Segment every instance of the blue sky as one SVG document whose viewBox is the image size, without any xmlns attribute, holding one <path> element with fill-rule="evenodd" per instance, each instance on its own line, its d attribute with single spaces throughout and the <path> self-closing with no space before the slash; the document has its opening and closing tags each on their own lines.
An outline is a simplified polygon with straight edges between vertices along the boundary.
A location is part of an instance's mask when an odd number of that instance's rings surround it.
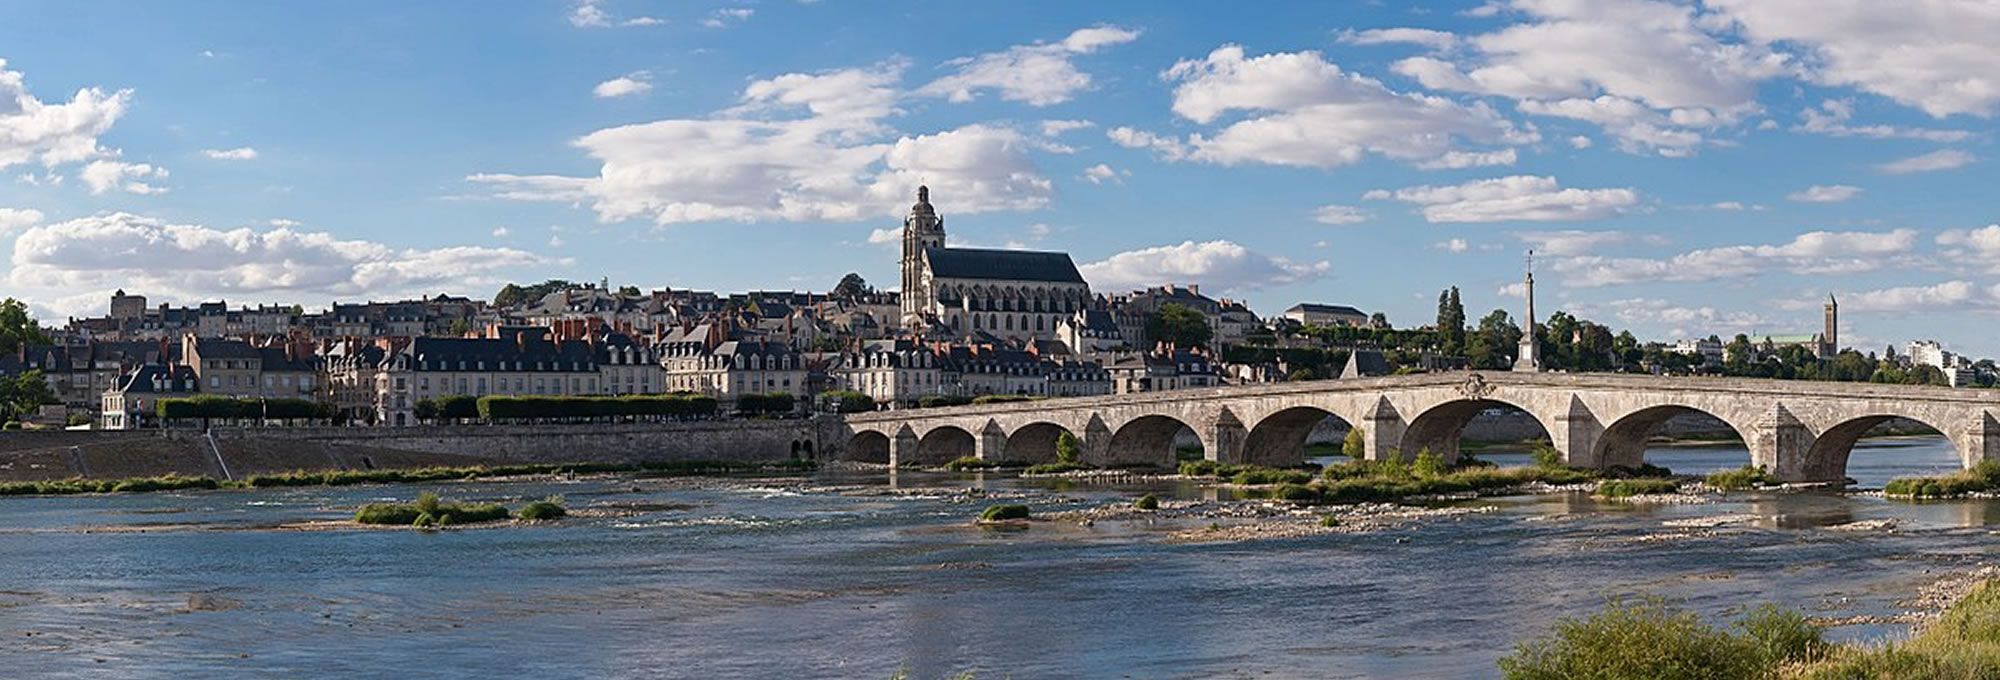
<svg viewBox="0 0 2000 680">
<path fill-rule="evenodd" d="M 885 242 L 919 181 L 928 182 L 955 244 L 1068 250 L 1100 291 L 1189 282 L 1272 315 L 1301 300 L 1352 304 L 1412 325 L 1430 320 L 1439 288 L 1460 285 L 1472 317 L 1517 300 L 1523 251 L 1537 248 L 1540 309 L 1564 309 L 1651 337 L 1816 331 L 1825 295 L 1841 296 L 1844 343 L 1869 348 L 1931 336 L 1976 355 L 2000 353 L 1987 327 L 2000 307 L 2000 226 L 1993 226 L 1992 116 L 2000 105 L 2000 9 L 1957 1 L 1774 0 L 1259 3 L 1250 11 L 1213 3 L 654 2 L 553 0 L 500 3 L 0 2 L 0 234 L 6 295 L 27 298 L 44 317 L 101 312 L 112 288 L 147 293 L 156 300 L 305 303 L 449 292 L 486 297 L 502 281 L 560 277 L 653 287 L 827 289 L 847 270 L 893 286 L 895 248 Z"/>
</svg>

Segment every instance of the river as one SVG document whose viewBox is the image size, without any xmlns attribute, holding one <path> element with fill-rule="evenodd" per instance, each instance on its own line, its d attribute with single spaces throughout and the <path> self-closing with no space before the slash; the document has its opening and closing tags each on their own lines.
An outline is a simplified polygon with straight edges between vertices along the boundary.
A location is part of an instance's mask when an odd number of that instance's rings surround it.
<svg viewBox="0 0 2000 680">
<path fill-rule="evenodd" d="M 981 678 L 1494 677 L 1495 660 L 1560 617 L 1590 612 L 1613 594 L 1661 594 L 1718 619 L 1765 600 L 1832 617 L 1895 614 L 1925 583 L 1988 558 L 2000 523 L 2000 500 L 1907 504 L 1853 493 L 1733 494 L 1716 504 L 1647 506 L 1600 504 L 1575 494 L 1469 500 L 1495 509 L 1380 532 L 1230 543 L 1168 543 L 1164 527 L 1119 522 L 1039 524 L 1025 531 L 982 530 L 967 523 L 983 504 L 948 491 L 970 485 L 1044 493 L 1048 483 L 989 476 L 899 473 L 896 486 L 939 493 L 801 492 L 791 483 L 610 479 L 192 492 L 0 499 L 0 663 L 8 677 L 495 677 L 886 678 L 903 667 L 918 679 L 976 670 Z M 361 502 L 408 499 L 424 487 L 453 499 L 518 501 L 560 493 L 573 509 L 620 508 L 619 516 L 576 517 L 555 524 L 441 531 L 273 529 L 279 523 L 343 519 Z M 1872 487 L 1894 476 L 1955 470 L 1955 453 L 1942 438 L 1867 441 L 1854 452 L 1849 475 Z M 1209 493 L 1188 483 L 1067 488 L 1068 503 L 1040 498 L 1037 511 L 1125 502 L 1142 490 L 1195 499 Z M 1647 461 L 1689 473 L 1747 463 L 1741 446 L 1651 450 Z M 815 485 L 884 485 L 886 473 L 826 471 Z M 1841 640 L 1900 633 L 1896 625 L 1851 625 L 1832 631 Z M 1863 520 L 1894 520 L 1896 529 L 1852 531 L 1828 528 Z"/>
</svg>

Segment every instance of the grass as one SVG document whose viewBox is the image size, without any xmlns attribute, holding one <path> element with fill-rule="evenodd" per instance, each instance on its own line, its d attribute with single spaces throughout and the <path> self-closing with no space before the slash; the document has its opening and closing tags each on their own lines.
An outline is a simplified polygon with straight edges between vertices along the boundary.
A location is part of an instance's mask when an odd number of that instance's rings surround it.
<svg viewBox="0 0 2000 680">
<path fill-rule="evenodd" d="M 979 522 L 993 522 L 1013 520 L 1024 520 L 1029 518 L 1031 513 L 1027 506 L 1019 504 L 997 504 L 988 507 L 982 512 L 979 518 Z"/>
<path fill-rule="evenodd" d="M 1954 474 L 1934 477 L 1899 478 L 1891 481 L 1883 488 L 1886 496 L 1914 499 L 1934 499 L 1960 497 L 1974 493 L 1993 491 L 2000 488 L 2000 461 L 1986 460 L 1969 469 Z"/>
<path fill-rule="evenodd" d="M 1656 597 L 1636 600 L 1614 600 L 1592 617 L 1561 620 L 1547 637 L 1520 644 L 1515 652 L 1498 663 L 1505 677 L 1511 680 L 1544 680 L 1644 678 L 1663 680 L 1746 680 L 1777 677 L 1777 668 L 1822 658 L 1830 651 L 1820 629 L 1797 613 L 1766 606 L 1752 611 L 1729 629 L 1707 626 L 1693 613 L 1673 607 Z"/>
<path fill-rule="evenodd" d="M 1767 475 L 1761 468 L 1746 465 L 1738 469 L 1714 472 L 1707 475 L 1704 481 L 1710 486 L 1724 490 L 1746 490 L 1760 487 L 1769 481 Z"/>
<path fill-rule="evenodd" d="M 1818 662 L 1805 665 L 1791 673 L 1791 677 L 1814 680 L 1890 678 L 1922 678 L 1955 679 L 1993 678 L 2000 667 L 2000 581 L 1990 580 L 1977 586 L 1964 598 L 1946 610 L 1940 618 L 1906 641 L 1867 647 L 1838 647 Z"/>
<path fill-rule="evenodd" d="M 1319 487 L 1301 483 L 1282 483 L 1270 489 L 1269 494 L 1272 499 L 1291 502 L 1309 504 L 1321 502 L 1322 492 Z"/>
<path fill-rule="evenodd" d="M 1182 462 L 1177 469 L 1182 476 L 1211 476 L 1226 479 L 1231 483 L 1240 485 L 1305 484 L 1313 481 L 1313 473 L 1306 470 L 1242 464 L 1226 464 L 1203 460 Z"/>
<path fill-rule="evenodd" d="M 1075 471 L 1091 470 L 1096 468 L 1087 464 L 1072 462 L 1055 462 L 1029 466 L 1023 470 L 1023 474 L 1036 475 L 1057 474 Z"/>
<path fill-rule="evenodd" d="M 971 456 L 967 456 L 955 459 L 945 464 L 944 469 L 954 472 L 991 469 L 999 467 L 998 463 Z"/>
<path fill-rule="evenodd" d="M 1669 494 L 1679 491 L 1679 482 L 1671 479 L 1655 478 L 1608 479 L 1599 484 L 1593 495 L 1604 498 L 1627 498 L 1640 495 Z"/>
<path fill-rule="evenodd" d="M 1160 502 L 1156 495 L 1148 493 L 1135 500 L 1134 505 L 1135 509 L 1142 510 L 1158 510 L 1160 506 Z"/>
<path fill-rule="evenodd" d="M 560 496 L 552 496 L 540 501 L 535 501 L 523 506 L 518 513 L 518 517 L 523 520 L 556 520 L 564 517 L 568 514 Z"/>
<path fill-rule="evenodd" d="M 513 516 L 505 507 L 497 504 L 465 504 L 444 502 L 435 493 L 423 492 L 415 502 L 406 504 L 376 503 L 365 505 L 356 511 L 355 521 L 364 524 L 429 527 L 503 520 Z"/>
<path fill-rule="evenodd" d="M 0 495 L 64 495 L 85 493 L 140 492 L 190 489 L 253 488 L 437 482 L 533 475 L 635 473 L 651 476 L 685 476 L 715 474 L 788 474 L 816 470 L 814 461 L 789 460 L 765 463 L 697 460 L 656 462 L 635 464 L 605 463 L 521 464 L 514 465 L 330 471 L 299 471 L 251 476 L 241 480 L 228 481 L 211 478 L 170 474 L 161 476 L 95 480 L 79 478 L 45 481 L 0 483 Z"/>
</svg>

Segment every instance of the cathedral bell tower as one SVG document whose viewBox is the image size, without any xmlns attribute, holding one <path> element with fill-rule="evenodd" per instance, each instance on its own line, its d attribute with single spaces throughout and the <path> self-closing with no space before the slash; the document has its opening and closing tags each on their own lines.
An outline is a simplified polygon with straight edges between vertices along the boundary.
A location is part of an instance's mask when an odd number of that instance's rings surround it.
<svg viewBox="0 0 2000 680">
<path fill-rule="evenodd" d="M 924 254 L 927 249 L 945 247 L 944 223 L 930 203 L 927 186 L 918 186 L 916 203 L 912 206 L 903 226 L 901 265 L 901 303 L 904 327 L 915 327 L 932 307 L 931 292 L 924 282 L 926 264 Z"/>
</svg>

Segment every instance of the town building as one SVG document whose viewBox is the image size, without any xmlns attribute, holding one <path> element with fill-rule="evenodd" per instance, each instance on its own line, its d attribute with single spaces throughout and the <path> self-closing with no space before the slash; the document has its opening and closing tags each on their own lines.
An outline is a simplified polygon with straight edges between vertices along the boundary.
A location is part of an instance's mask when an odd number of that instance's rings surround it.
<svg viewBox="0 0 2000 680">
<path fill-rule="evenodd" d="M 902 325 L 907 329 L 929 328 L 934 324 L 950 329 L 958 338 L 984 334 L 1003 339 L 1053 339 L 1059 322 L 1091 304 L 1090 288 L 1067 253 L 947 247 L 944 222 L 929 201 L 928 187 L 919 187 L 917 200 L 904 221 L 902 241 Z"/>
<path fill-rule="evenodd" d="M 1286 310 L 1282 316 L 1304 326 L 1340 326 L 1363 327 L 1369 324 L 1370 318 L 1367 313 L 1350 306 L 1313 303 L 1299 303 Z"/>
</svg>

